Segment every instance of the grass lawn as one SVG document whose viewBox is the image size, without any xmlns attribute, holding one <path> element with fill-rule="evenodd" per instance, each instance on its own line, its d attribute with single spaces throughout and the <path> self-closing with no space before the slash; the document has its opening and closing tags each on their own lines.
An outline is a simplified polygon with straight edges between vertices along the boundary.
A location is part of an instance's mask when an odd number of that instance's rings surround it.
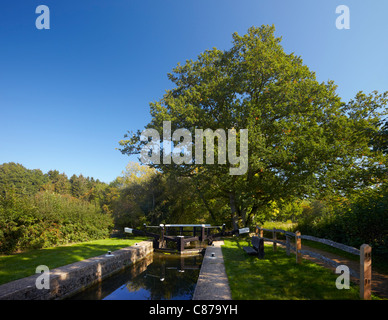
<svg viewBox="0 0 388 320">
<path fill-rule="evenodd" d="M 325 299 L 338 300 L 359 299 L 359 287 L 350 282 L 350 289 L 344 289 L 340 290 L 336 288 L 336 280 L 338 275 L 329 270 L 314 263 L 304 259 L 301 264 L 296 264 L 294 255 L 287 256 L 284 249 L 278 247 L 277 252 L 273 252 L 272 245 L 265 245 L 265 255 L 264 259 L 260 260 L 256 257 L 247 255 L 242 248 L 250 245 L 248 241 L 243 239 L 225 239 L 222 248 L 225 264 L 233 299 L 238 300 L 306 300 L 321 300 Z"/>
<path fill-rule="evenodd" d="M 314 248 L 333 253 L 353 261 L 359 261 L 359 256 L 352 254 L 325 244 L 309 240 L 303 239 L 301 244 Z M 372 248 L 372 265 L 373 269 L 378 271 L 382 273 L 388 274 L 388 254 L 380 254 L 376 253 L 374 248 Z M 285 222 L 266 222 L 262 228 L 271 229 L 275 228 L 293 232 L 297 224 L 290 221 Z M 272 238 L 272 233 L 264 230 L 264 236 L 267 237 Z M 281 233 L 277 234 L 278 239 L 285 239 L 285 235 Z M 356 248 L 359 249 L 359 247 Z"/>
<path fill-rule="evenodd" d="M 128 239 L 111 238 L 55 247 L 35 250 L 31 250 L 26 252 L 10 255 L 0 255 L 0 285 L 14 280 L 35 274 L 36 267 L 40 265 L 45 265 L 50 269 L 52 269 L 106 253 L 109 251 L 114 251 L 129 246 L 146 239 L 142 237 L 132 237 Z"/>
</svg>

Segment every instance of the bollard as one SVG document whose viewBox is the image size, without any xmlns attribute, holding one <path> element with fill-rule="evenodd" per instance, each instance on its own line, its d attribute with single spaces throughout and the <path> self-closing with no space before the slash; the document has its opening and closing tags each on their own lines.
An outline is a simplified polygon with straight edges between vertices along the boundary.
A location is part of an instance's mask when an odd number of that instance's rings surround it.
<svg viewBox="0 0 388 320">
<path fill-rule="evenodd" d="M 205 241 L 205 227 L 203 224 L 201 227 L 200 241 L 202 241 L 200 242 Z"/>
<path fill-rule="evenodd" d="M 177 236 L 177 251 L 180 253 L 182 253 L 184 250 L 185 245 L 184 240 L 184 236 Z"/>
</svg>

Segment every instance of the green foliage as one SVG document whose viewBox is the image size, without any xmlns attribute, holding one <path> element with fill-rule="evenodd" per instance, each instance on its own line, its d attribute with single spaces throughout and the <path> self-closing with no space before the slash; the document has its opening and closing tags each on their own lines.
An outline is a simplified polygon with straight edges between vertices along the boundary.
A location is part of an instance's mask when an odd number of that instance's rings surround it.
<svg viewBox="0 0 388 320">
<path fill-rule="evenodd" d="M 35 248 L 43 248 L 56 245 L 103 238 L 109 236 L 112 226 L 112 218 L 107 214 L 102 213 L 101 209 L 93 204 L 68 196 L 61 195 L 53 193 L 47 191 L 38 193 L 35 196 L 23 197 L 11 191 L 6 195 L 0 195 L 0 252 L 7 253 L 11 253 L 20 250 Z"/>
<path fill-rule="evenodd" d="M 78 176 L 74 174 L 69 179 L 65 173 L 61 173 L 57 170 L 51 170 L 44 174 L 38 169 L 31 170 L 24 167 L 23 165 L 11 162 L 0 165 L 0 194 L 4 194 L 12 188 L 17 194 L 24 195 L 34 195 L 40 191 L 48 191 L 64 195 L 71 195 L 76 198 L 86 200 L 90 202 L 97 201 L 98 204 L 104 201 L 103 195 L 108 185 L 99 181 L 89 177 L 85 177 L 81 174 Z"/>
<path fill-rule="evenodd" d="M 64 173 L 60 174 L 58 170 L 50 170 L 46 175 L 39 170 L 30 170 L 21 165 L 10 162 L 0 165 L 0 252 L 10 253 L 19 250 L 34 248 L 39 248 L 66 243 L 103 238 L 108 236 L 113 226 L 112 211 L 110 207 L 116 193 L 115 188 L 92 178 L 74 175 L 69 179 Z"/>
<path fill-rule="evenodd" d="M 49 182 L 42 187 L 42 189 L 61 194 L 69 194 L 70 192 L 71 184 L 67 177 L 64 173 L 60 174 L 58 170 L 51 170 L 47 173 L 48 179 L 49 177 Z"/>
<path fill-rule="evenodd" d="M 81 198 L 87 193 L 88 186 L 87 185 L 87 181 L 83 176 L 82 174 L 78 176 L 74 175 L 70 178 L 71 187 L 70 188 L 72 197 Z"/>
<path fill-rule="evenodd" d="M 285 222 L 289 220 L 293 221 L 297 221 L 303 212 L 303 201 L 297 199 L 285 201 L 281 199 L 277 201 L 270 201 L 267 205 L 260 208 L 252 220 L 252 225 L 263 225 L 267 221 L 272 221 Z"/>
<path fill-rule="evenodd" d="M 335 204 L 322 201 L 313 201 L 309 206 L 305 207 L 303 215 L 298 224 L 298 228 L 302 233 L 329 239 L 352 246 L 357 247 L 365 243 L 371 245 L 375 256 L 388 262 L 388 191 L 387 184 L 383 186 L 361 190 L 356 192 L 347 200 L 343 200 L 339 201 Z"/>
<path fill-rule="evenodd" d="M 134 162 L 130 162 L 127 167 L 122 176 L 117 179 L 116 183 L 117 187 L 116 191 L 117 193 L 115 198 L 111 203 L 110 207 L 112 211 L 116 227 L 121 230 L 125 227 L 140 227 L 144 223 L 151 225 L 157 225 L 168 222 L 181 223 L 196 223 L 205 222 L 208 217 L 205 209 L 198 198 L 196 193 L 188 178 L 182 177 L 172 177 L 167 174 L 162 174 L 156 170 L 146 166 L 142 166 Z"/>
<path fill-rule="evenodd" d="M 9 163 L 4 163 L 0 165 L 0 194 L 5 192 L 12 187 L 14 191 L 19 194 L 33 194 L 37 193 L 44 184 L 48 182 L 49 179 L 47 175 L 44 175 L 41 170 L 37 169 L 31 170 L 24 167 L 23 165 L 11 162 Z"/>
<path fill-rule="evenodd" d="M 371 143 L 375 149 L 376 150 L 382 151 L 384 154 L 388 155 L 388 118 L 386 121 L 385 119 L 385 124 L 381 126 L 381 128 L 375 135 L 371 142 Z"/>
<path fill-rule="evenodd" d="M 297 55 L 285 53 L 273 26 L 251 27 L 245 35 L 233 34 L 232 48 L 224 51 L 214 48 L 201 53 L 195 61 L 189 60 L 183 65 L 179 64 L 168 76 L 174 85 L 160 100 L 150 104 L 151 122 L 145 127 L 163 133 L 163 121 L 171 121 L 171 130 L 185 128 L 195 137 L 195 129 L 236 129 L 238 141 L 240 129 L 249 129 L 249 151 L 247 172 L 239 176 L 231 176 L 228 171 L 232 164 L 227 161 L 226 165 L 196 164 L 195 146 L 193 146 L 193 164 L 182 165 L 170 164 L 154 164 L 155 168 L 174 177 L 189 177 L 191 183 L 200 194 L 200 199 L 213 220 L 217 220 L 218 210 L 229 206 L 229 219 L 234 228 L 240 225 L 250 225 L 257 215 L 263 215 L 273 203 L 289 202 L 307 197 L 322 198 L 335 194 L 343 195 L 356 188 L 362 188 L 374 184 L 372 178 L 380 176 L 379 165 L 384 156 L 382 150 L 370 148 L 370 144 L 380 129 L 381 115 L 378 111 L 386 106 L 388 93 L 379 94 L 375 92 L 370 94 L 358 93 L 355 98 L 347 103 L 343 102 L 336 92 L 336 86 L 333 81 L 318 83 L 314 72 L 309 69 Z M 138 154 L 147 141 L 141 141 L 139 131 L 120 142 L 122 154 Z M 216 156 L 218 147 L 215 143 L 214 150 Z M 218 206 L 211 207 L 212 202 Z"/>
</svg>

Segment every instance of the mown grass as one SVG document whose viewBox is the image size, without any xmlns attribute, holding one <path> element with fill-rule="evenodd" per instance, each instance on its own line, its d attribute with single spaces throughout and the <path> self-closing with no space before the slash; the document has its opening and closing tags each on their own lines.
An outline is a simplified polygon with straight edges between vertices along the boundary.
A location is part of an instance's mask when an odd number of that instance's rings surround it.
<svg viewBox="0 0 388 320">
<path fill-rule="evenodd" d="M 318 249 L 335 254 L 347 259 L 355 261 L 359 261 L 359 256 L 344 251 L 325 244 L 309 240 L 303 239 L 302 244 L 310 247 Z M 388 274 L 388 254 L 380 254 L 376 253 L 376 249 L 372 247 L 372 267 L 373 269 L 382 273 Z M 293 223 L 290 221 L 285 222 L 265 222 L 262 228 L 270 229 L 274 228 L 294 232 L 297 227 L 297 223 Z M 263 232 L 267 237 L 272 238 L 272 233 L 267 231 Z M 278 239 L 285 239 L 284 234 L 278 233 L 277 235 Z"/>
<path fill-rule="evenodd" d="M 295 262 L 295 255 L 286 256 L 285 250 L 280 248 L 274 253 L 271 245 L 265 245 L 265 258 L 261 260 L 254 256 L 247 255 L 243 250 L 243 246 L 250 246 L 249 241 L 242 239 L 225 239 L 222 248 L 225 264 L 226 271 L 231 289 L 233 299 L 238 300 L 359 300 L 359 287 L 350 282 L 350 289 L 337 290 L 336 283 L 337 275 L 325 268 L 307 260 L 304 260 L 300 265 Z"/>
<path fill-rule="evenodd" d="M 53 269 L 62 266 L 107 253 L 107 251 L 113 251 L 130 246 L 145 239 L 142 237 L 131 237 L 133 238 L 126 239 L 112 238 L 79 243 L 68 245 L 28 251 L 21 253 L 9 255 L 0 255 L 0 285 L 8 282 L 35 274 L 37 265 L 46 265 L 49 269 Z"/>
<path fill-rule="evenodd" d="M 285 222 L 273 221 L 266 221 L 262 227 L 268 229 L 274 229 L 272 228 L 281 229 L 286 231 L 290 231 L 294 229 L 297 225 L 297 223 L 293 223 L 293 222 L 289 220 Z"/>
</svg>

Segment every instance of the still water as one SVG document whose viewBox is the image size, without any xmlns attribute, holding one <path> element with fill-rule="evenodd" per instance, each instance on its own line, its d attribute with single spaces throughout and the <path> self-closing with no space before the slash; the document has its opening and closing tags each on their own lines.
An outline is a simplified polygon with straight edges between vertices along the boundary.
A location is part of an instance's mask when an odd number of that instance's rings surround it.
<svg viewBox="0 0 388 320">
<path fill-rule="evenodd" d="M 187 256 L 175 254 L 168 254 L 155 252 L 135 264 L 95 285 L 76 295 L 70 298 L 77 300 L 191 300 L 193 295 L 196 284 L 198 278 L 203 257 L 199 254 L 194 256 Z"/>
</svg>

